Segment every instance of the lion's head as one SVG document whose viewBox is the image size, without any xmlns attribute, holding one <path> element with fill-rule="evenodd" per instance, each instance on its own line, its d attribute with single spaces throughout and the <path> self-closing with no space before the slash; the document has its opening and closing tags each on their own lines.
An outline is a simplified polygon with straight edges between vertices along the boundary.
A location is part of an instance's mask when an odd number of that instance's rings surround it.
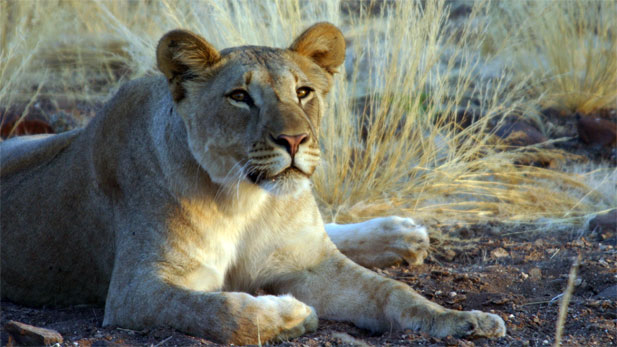
<svg viewBox="0 0 617 347">
<path fill-rule="evenodd" d="M 344 61 L 345 43 L 341 32 L 330 23 L 318 23 L 306 30 L 286 49 L 252 46 L 229 48 L 219 52 L 200 36 L 184 30 L 170 31 L 160 41 L 157 48 L 158 67 L 167 78 L 177 113 L 183 118 L 187 130 L 189 147 L 194 157 L 215 183 L 226 185 L 247 181 L 274 192 L 282 193 L 295 191 L 307 184 L 319 161 L 320 153 L 318 141 L 319 126 L 324 110 L 324 99 L 332 84 L 332 75 Z"/>
</svg>

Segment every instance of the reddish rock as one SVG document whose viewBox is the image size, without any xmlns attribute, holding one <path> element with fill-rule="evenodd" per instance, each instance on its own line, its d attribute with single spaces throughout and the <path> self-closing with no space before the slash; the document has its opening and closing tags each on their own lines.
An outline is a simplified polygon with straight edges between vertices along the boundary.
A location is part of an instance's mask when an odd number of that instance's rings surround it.
<svg viewBox="0 0 617 347">
<path fill-rule="evenodd" d="M 26 346 L 37 346 L 50 345 L 63 342 L 63 338 L 61 334 L 54 330 L 37 327 L 19 322 L 10 320 L 12 321 L 7 322 L 4 327 L 15 345 Z"/>
<path fill-rule="evenodd" d="M 588 116 L 581 116 L 580 114 L 576 114 L 577 122 L 577 128 L 579 136 L 582 142 L 592 145 L 609 146 L 613 146 L 616 144 L 617 134 L 617 124 L 614 122 L 600 117 Z"/>
<path fill-rule="evenodd" d="M 44 117 L 36 115 L 28 115 L 22 118 L 20 115 L 13 113 L 13 114 L 5 112 L 0 115 L 0 136 L 4 139 L 15 136 L 39 134 L 45 134 L 54 133 L 52 127 Z"/>
<path fill-rule="evenodd" d="M 519 147 L 532 145 L 544 142 L 548 140 L 540 131 L 528 123 L 521 121 L 514 121 L 510 122 L 507 122 L 499 127 L 496 131 L 496 135 L 505 140 L 508 145 Z"/>
</svg>

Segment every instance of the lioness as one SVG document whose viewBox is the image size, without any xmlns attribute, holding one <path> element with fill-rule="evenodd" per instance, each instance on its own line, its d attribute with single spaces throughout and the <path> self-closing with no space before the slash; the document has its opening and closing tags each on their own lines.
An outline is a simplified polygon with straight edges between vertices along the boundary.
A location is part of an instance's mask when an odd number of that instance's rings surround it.
<svg viewBox="0 0 617 347">
<path fill-rule="evenodd" d="M 332 76 L 344 61 L 345 45 L 341 32 L 331 24 L 319 23 L 306 30 L 286 49 L 246 46 L 218 51 L 200 36 L 184 30 L 169 31 L 159 42 L 156 53 L 158 67 L 164 76 L 148 77 L 126 83 L 85 128 L 49 137 L 10 140 L 2 144 L 1 181 L 2 297 L 25 304 L 65 304 L 105 302 L 104 324 L 136 329 L 163 325 L 222 343 L 248 344 L 291 338 L 316 329 L 318 317 L 349 321 L 371 330 L 411 329 L 439 336 L 451 335 L 504 336 L 505 324 L 497 315 L 477 311 L 465 312 L 446 309 L 420 296 L 405 284 L 382 277 L 354 263 L 340 252 L 327 234 L 310 187 L 310 178 L 320 159 L 319 126 Z M 408 219 L 387 218 L 350 228 L 394 226 L 400 242 L 413 226 Z M 428 243 L 425 234 L 417 230 L 407 248 L 411 262 L 423 260 Z M 345 238 L 347 226 L 332 227 L 333 239 L 361 259 L 357 246 Z M 252 296 L 259 289 L 273 295 Z M 398 251 L 384 250 L 387 259 Z"/>
</svg>

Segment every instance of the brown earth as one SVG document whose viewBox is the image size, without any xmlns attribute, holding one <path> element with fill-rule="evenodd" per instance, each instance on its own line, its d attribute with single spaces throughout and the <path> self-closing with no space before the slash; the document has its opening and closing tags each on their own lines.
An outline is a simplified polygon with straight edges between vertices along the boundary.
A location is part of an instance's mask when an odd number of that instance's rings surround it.
<svg viewBox="0 0 617 347">
<path fill-rule="evenodd" d="M 377 334 L 344 323 L 321 320 L 319 330 L 282 344 L 286 346 L 323 346 L 359 344 L 401 346 L 405 345 L 450 346 L 551 346 L 555 337 L 555 327 L 559 309 L 560 297 L 566 287 L 570 268 L 579 253 L 582 259 L 568 311 L 563 340 L 564 345 L 607 346 L 617 344 L 617 240 L 614 229 L 593 231 L 565 230 L 550 232 L 534 232 L 530 226 L 483 225 L 445 230 L 448 234 L 467 241 L 448 241 L 422 266 L 395 266 L 384 269 L 373 269 L 385 276 L 405 282 L 427 297 L 449 308 L 466 310 L 477 309 L 497 313 L 505 320 L 508 331 L 507 336 L 499 339 L 459 339 L 450 337 L 438 339 L 409 331 L 395 331 Z M 210 341 L 192 337 L 170 329 L 155 329 L 148 331 L 134 331 L 112 327 L 102 328 L 103 309 L 99 307 L 79 306 L 64 308 L 28 308 L 8 302 L 2 302 L 1 326 L 10 320 L 14 320 L 59 331 L 64 337 L 63 346 L 156 345 L 216 345 Z M 6 331 L 1 329 L 2 346 L 8 343 Z"/>
</svg>

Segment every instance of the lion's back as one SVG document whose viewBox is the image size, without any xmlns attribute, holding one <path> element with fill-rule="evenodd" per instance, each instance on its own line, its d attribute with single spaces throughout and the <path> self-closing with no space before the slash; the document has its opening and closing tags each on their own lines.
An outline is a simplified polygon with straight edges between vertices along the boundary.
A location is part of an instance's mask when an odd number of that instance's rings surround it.
<svg viewBox="0 0 617 347">
<path fill-rule="evenodd" d="M 23 136 L 13 138 L 0 143 L 0 177 L 4 178 L 34 166 L 37 166 L 52 159 L 72 142 L 83 129 L 78 129 L 57 135 L 50 134 Z"/>
<path fill-rule="evenodd" d="M 96 245 L 102 242 L 88 240 L 88 229 L 98 228 L 100 223 L 87 221 L 82 217 L 89 214 L 84 203 L 90 179 L 89 170 L 83 159 L 84 149 L 80 140 L 83 128 L 56 135 L 18 137 L 0 143 L 0 204 L 3 212 L 0 221 L 2 243 L 0 244 L 2 297 L 18 302 L 30 304 L 61 304 L 70 303 L 74 300 L 81 302 L 103 302 L 106 291 L 105 287 L 111 270 L 105 267 L 98 258 L 104 258 L 106 253 Z M 109 244 L 109 240 L 100 232 L 100 238 Z"/>
</svg>

